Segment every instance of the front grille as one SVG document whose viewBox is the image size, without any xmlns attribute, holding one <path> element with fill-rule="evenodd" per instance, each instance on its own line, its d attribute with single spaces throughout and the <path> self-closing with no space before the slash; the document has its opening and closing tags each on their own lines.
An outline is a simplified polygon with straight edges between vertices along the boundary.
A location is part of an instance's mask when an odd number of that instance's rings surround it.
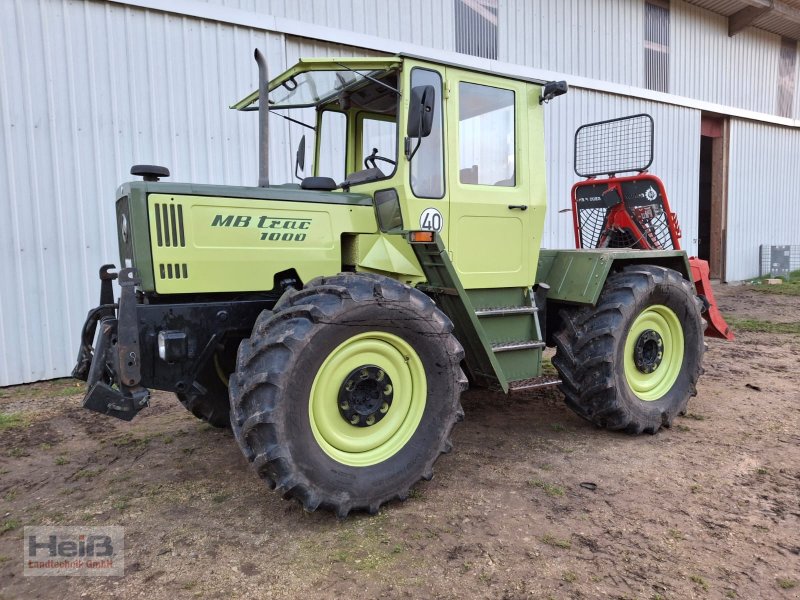
<svg viewBox="0 0 800 600">
<path fill-rule="evenodd" d="M 183 212 L 182 205 L 155 203 L 156 242 L 159 247 L 186 247 L 185 241 Z"/>
<path fill-rule="evenodd" d="M 160 277 L 162 280 L 167 279 L 188 279 L 188 267 L 186 263 L 161 263 L 159 266 Z"/>
</svg>

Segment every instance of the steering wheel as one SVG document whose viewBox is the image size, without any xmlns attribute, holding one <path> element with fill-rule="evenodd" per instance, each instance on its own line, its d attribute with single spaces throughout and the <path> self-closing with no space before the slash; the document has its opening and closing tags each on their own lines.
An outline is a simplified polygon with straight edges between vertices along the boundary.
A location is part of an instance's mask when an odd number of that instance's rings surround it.
<svg viewBox="0 0 800 600">
<path fill-rule="evenodd" d="M 378 148 L 373 148 L 372 154 L 364 158 L 364 162 L 365 168 L 377 168 L 376 161 L 378 160 L 383 161 L 392 165 L 397 165 L 396 161 L 390 159 L 382 156 L 378 155 Z"/>
</svg>

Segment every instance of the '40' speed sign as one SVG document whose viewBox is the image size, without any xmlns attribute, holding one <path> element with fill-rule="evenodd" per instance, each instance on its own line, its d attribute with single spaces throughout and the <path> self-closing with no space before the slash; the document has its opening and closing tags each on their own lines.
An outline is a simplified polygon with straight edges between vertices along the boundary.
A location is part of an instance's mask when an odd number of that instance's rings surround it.
<svg viewBox="0 0 800 600">
<path fill-rule="evenodd" d="M 420 228 L 423 230 L 429 230 L 439 232 L 441 232 L 444 224 L 443 218 L 440 212 L 434 208 L 427 208 L 420 214 Z"/>
</svg>

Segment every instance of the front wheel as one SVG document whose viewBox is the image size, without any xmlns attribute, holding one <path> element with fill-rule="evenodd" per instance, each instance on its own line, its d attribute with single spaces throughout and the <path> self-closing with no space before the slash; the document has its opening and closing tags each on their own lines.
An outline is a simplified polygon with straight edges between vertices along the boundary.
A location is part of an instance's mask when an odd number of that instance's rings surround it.
<svg viewBox="0 0 800 600">
<path fill-rule="evenodd" d="M 308 511 L 327 507 L 343 518 L 352 510 L 377 511 L 380 505 L 394 498 L 404 499 L 419 478 L 431 478 L 434 461 L 450 448 L 449 436 L 454 423 L 463 416 L 459 399 L 466 382 L 459 365 L 464 352 L 451 333 L 453 325 L 425 294 L 393 280 L 373 275 L 345 274 L 311 281 L 303 291 L 286 294 L 275 308 L 257 321 L 251 338 L 242 342 L 231 386 L 232 427 L 240 448 L 265 481 L 285 497 L 296 497 Z"/>
<path fill-rule="evenodd" d="M 701 373 L 704 344 L 700 303 L 690 283 L 674 270 L 650 265 L 633 265 L 609 277 L 596 306 L 561 310 L 563 326 L 555 335 L 556 353 L 553 362 L 562 379 L 561 388 L 568 406 L 582 417 L 600 426 L 635 433 L 654 433 L 662 426 L 669 426 L 677 414 L 685 412 L 689 398 L 696 395 L 696 383 Z"/>
</svg>

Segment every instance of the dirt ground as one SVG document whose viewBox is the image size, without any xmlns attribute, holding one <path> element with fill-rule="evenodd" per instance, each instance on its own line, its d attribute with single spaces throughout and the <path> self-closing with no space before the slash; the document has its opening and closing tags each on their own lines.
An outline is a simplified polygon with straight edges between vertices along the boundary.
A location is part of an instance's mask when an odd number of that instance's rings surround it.
<svg viewBox="0 0 800 600">
<path fill-rule="evenodd" d="M 743 332 L 734 343 L 710 340 L 698 396 L 690 402 L 689 413 L 655 436 L 634 437 L 598 430 L 569 412 L 555 389 L 509 397 L 473 390 L 463 396 L 466 419 L 454 432 L 454 451 L 438 461 L 433 481 L 419 483 L 408 502 L 386 505 L 377 516 L 355 515 L 342 522 L 325 512 L 309 514 L 267 490 L 245 464 L 229 432 L 215 430 L 194 419 L 168 394 L 156 393 L 152 406 L 128 424 L 80 409 L 81 389 L 68 380 L 0 389 L 0 412 L 14 416 L 0 431 L 0 590 L 1 598 L 276 598 L 280 597 L 361 598 L 621 598 L 654 599 L 723 598 L 800 598 L 800 335 Z M 43 524 L 124 525 L 127 568 L 122 578 L 34 578 L 22 576 L 22 526 Z M 726 315 L 784 323 L 800 321 L 800 296 L 775 296 L 722 285 L 717 293 Z"/>
</svg>

